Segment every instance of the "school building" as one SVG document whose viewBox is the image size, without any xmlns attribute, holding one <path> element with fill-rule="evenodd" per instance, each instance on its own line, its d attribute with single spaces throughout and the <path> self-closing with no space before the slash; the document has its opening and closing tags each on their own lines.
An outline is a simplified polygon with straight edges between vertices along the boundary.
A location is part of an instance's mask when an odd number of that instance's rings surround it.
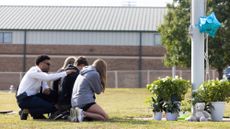
<svg viewBox="0 0 230 129">
<path fill-rule="evenodd" d="M 0 89 L 5 89 L 9 84 L 18 85 L 19 81 L 19 74 L 13 74 L 16 72 L 25 72 L 34 64 L 34 60 L 37 55 L 44 54 L 48 54 L 52 59 L 51 72 L 54 72 L 61 67 L 65 58 L 70 55 L 77 56 L 85 55 L 91 64 L 96 58 L 103 58 L 108 64 L 108 80 L 109 87 L 145 87 L 146 83 L 160 76 L 158 73 L 141 73 L 150 70 L 157 70 L 161 71 L 168 70 L 169 74 L 170 68 L 164 67 L 163 62 L 165 51 L 164 47 L 161 44 L 161 37 L 157 29 L 159 25 L 163 22 L 163 18 L 167 12 L 166 8 L 160 7 L 111 7 L 89 6 L 5 6 L 0 6 L 0 72 L 4 74 L 0 74 Z M 188 79 L 190 75 L 189 71 L 186 75 Z M 134 73 L 130 71 L 139 71 Z M 124 71 L 128 71 L 128 73 L 124 73 Z M 135 82 L 132 84 L 129 82 Z"/>
</svg>

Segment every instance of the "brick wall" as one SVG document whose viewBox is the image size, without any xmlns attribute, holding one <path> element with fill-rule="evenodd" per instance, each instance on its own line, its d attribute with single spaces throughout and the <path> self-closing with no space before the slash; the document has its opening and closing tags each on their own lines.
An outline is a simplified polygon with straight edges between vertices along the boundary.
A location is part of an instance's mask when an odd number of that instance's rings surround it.
<svg viewBox="0 0 230 129">
<path fill-rule="evenodd" d="M 76 56 L 83 55 L 87 57 L 90 64 L 94 60 L 99 57 L 103 58 L 108 64 L 108 70 L 138 70 L 139 60 L 139 47 L 131 46 L 86 46 L 82 45 L 78 46 L 76 45 L 28 45 L 27 48 L 26 65 L 27 69 L 34 65 L 35 60 L 36 56 L 44 53 L 49 55 L 52 59 L 52 64 L 51 71 L 55 71 L 62 66 L 63 62 L 67 56 L 72 55 Z M 21 72 L 23 68 L 23 45 L 18 45 L 9 44 L 5 45 L 1 45 L 0 50 L 0 72 Z M 143 47 L 142 50 L 143 54 L 142 61 L 142 70 L 155 69 L 168 69 L 163 66 L 163 56 L 165 51 L 163 47 L 158 46 L 156 47 Z"/>
<path fill-rule="evenodd" d="M 148 77 L 146 72 L 142 73 L 142 85 L 139 81 L 140 77 L 138 72 L 139 64 L 139 46 L 97 46 L 75 45 L 27 45 L 26 66 L 27 70 L 34 65 L 35 59 L 37 55 L 44 54 L 48 54 L 51 58 L 51 72 L 55 72 L 62 66 L 64 61 L 67 56 L 78 56 L 83 55 L 87 57 L 90 64 L 98 57 L 103 58 L 107 62 L 108 66 L 108 71 L 117 71 L 118 75 L 116 79 L 114 72 L 108 74 L 108 87 L 125 87 L 129 88 L 134 87 L 145 87 L 146 83 L 161 76 L 162 77 L 169 75 L 170 77 L 171 68 L 164 67 L 163 62 L 163 57 L 165 52 L 164 48 L 160 46 L 150 47 L 142 47 L 142 70 L 159 70 L 156 72 L 151 72 Z M 19 73 L 9 73 L 12 72 L 22 72 L 23 66 L 23 45 L 9 44 L 0 44 L 0 72 L 10 72 L 8 73 L 0 73 L 0 89 L 9 89 L 9 86 L 12 85 L 18 86 L 20 81 L 20 77 Z M 185 75 L 189 80 L 190 76 L 190 72 Z M 164 72 L 165 69 L 168 72 Z M 117 79 L 117 82 L 114 80 Z"/>
<path fill-rule="evenodd" d="M 99 46 L 79 45 L 27 45 L 27 54 L 38 55 L 36 54 L 46 53 L 52 55 L 97 55 L 116 56 L 138 56 L 139 54 L 139 47 L 137 46 Z M 9 44 L 1 44 L 0 49 L 0 54 L 22 54 L 23 52 L 23 45 Z M 165 50 L 162 46 L 148 47 L 150 46 L 146 47 L 142 47 L 142 55 L 145 56 L 163 56 L 165 52 Z"/>
</svg>

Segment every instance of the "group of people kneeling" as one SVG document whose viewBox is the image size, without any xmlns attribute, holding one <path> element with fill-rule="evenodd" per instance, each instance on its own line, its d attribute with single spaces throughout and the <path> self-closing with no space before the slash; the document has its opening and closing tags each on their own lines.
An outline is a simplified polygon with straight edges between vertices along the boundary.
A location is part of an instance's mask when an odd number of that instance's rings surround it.
<svg viewBox="0 0 230 129">
<path fill-rule="evenodd" d="M 108 116 L 105 112 L 95 101 L 95 94 L 99 94 L 105 90 L 106 80 L 106 72 L 107 66 L 105 61 L 101 59 L 96 59 L 92 65 L 88 65 L 88 62 L 86 58 L 81 56 L 77 58 L 72 56 L 68 57 L 65 61 L 63 67 L 55 73 L 48 74 L 51 62 L 49 55 L 41 55 L 36 58 L 35 66 L 32 66 L 25 74 L 22 79 L 18 88 L 16 97 L 18 105 L 20 108 L 19 114 L 21 120 L 26 120 L 29 114 L 35 119 L 47 119 L 47 117 L 43 115 L 47 113 L 49 119 L 64 119 L 69 120 L 75 122 L 81 122 L 84 120 L 100 120 L 104 121 L 108 119 Z M 48 81 L 53 81 L 52 89 L 48 85 Z"/>
</svg>

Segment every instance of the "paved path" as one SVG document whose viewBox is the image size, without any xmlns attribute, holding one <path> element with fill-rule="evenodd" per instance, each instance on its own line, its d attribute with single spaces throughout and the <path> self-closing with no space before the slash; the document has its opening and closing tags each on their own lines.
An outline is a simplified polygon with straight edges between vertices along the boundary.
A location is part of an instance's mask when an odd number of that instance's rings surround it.
<svg viewBox="0 0 230 129">
<path fill-rule="evenodd" d="M 134 118 L 132 119 L 141 120 L 146 120 L 144 121 L 149 120 L 153 120 L 153 118 L 151 117 L 149 118 Z M 230 122 L 230 118 L 223 118 L 223 121 L 220 122 Z M 166 121 L 166 118 L 162 118 L 163 121 Z M 209 120 L 210 122 L 212 121 L 210 120 Z M 214 122 L 214 121 L 213 120 L 213 122 Z"/>
</svg>

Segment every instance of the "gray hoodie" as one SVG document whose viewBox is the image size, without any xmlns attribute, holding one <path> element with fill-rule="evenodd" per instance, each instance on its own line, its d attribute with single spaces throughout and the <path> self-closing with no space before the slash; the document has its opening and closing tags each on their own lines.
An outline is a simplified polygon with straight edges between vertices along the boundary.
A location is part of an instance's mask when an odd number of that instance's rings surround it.
<svg viewBox="0 0 230 129">
<path fill-rule="evenodd" d="M 94 102 L 95 102 L 95 93 L 98 94 L 99 94 L 102 92 L 102 88 L 100 76 L 98 72 L 96 71 L 95 67 L 91 66 L 85 66 L 80 72 L 80 73 L 77 78 L 74 84 L 72 95 L 72 97 L 71 101 L 72 107 L 77 107 L 82 108 L 87 104 Z"/>
</svg>

